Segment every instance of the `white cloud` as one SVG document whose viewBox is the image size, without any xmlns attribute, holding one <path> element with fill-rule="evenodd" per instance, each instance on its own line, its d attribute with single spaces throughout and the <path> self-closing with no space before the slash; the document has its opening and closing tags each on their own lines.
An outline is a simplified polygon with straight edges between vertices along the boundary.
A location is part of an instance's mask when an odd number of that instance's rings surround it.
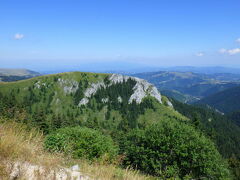
<svg viewBox="0 0 240 180">
<path fill-rule="evenodd" d="M 227 52 L 227 50 L 223 48 L 219 50 L 219 53 L 223 53 L 222 54 Z"/>
<path fill-rule="evenodd" d="M 236 42 L 240 43 L 240 39 L 239 37 L 236 41 Z"/>
<path fill-rule="evenodd" d="M 225 48 L 219 50 L 219 52 L 223 54 L 225 54 L 225 53 L 230 55 L 234 55 L 240 53 L 240 48 L 228 49 L 223 49 Z"/>
<path fill-rule="evenodd" d="M 14 36 L 15 41 L 16 40 L 20 40 L 24 38 L 24 35 L 19 33 L 16 33 Z"/>
<path fill-rule="evenodd" d="M 204 53 L 203 52 L 199 52 L 195 55 L 199 57 L 205 56 L 204 55 Z"/>
<path fill-rule="evenodd" d="M 236 49 L 232 49 L 228 50 L 228 52 L 231 56 L 232 55 L 240 53 L 240 48 L 234 48 Z"/>
</svg>

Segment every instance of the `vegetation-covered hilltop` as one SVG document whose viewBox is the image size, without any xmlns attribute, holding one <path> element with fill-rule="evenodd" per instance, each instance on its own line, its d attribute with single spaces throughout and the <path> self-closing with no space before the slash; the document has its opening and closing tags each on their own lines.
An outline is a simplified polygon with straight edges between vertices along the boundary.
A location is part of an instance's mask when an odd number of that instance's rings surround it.
<svg viewBox="0 0 240 180">
<path fill-rule="evenodd" d="M 115 130 L 133 128 L 144 125 L 154 120 L 150 117 L 156 112 L 159 112 L 159 118 L 170 117 L 186 119 L 167 105 L 168 101 L 165 97 L 161 97 L 155 87 L 145 81 L 120 75 L 98 74 L 73 72 L 39 77 L 27 80 L 9 83 L 2 83 L 0 87 L 0 95 L 2 102 L 2 108 L 11 108 L 12 112 L 5 115 L 12 117 L 17 113 L 14 108 L 21 108 L 25 116 L 21 121 L 30 123 L 34 126 L 41 127 L 45 132 L 49 132 L 57 128 L 73 125 L 83 125 L 88 127 L 101 128 L 115 132 Z"/>
<path fill-rule="evenodd" d="M 91 161 L 101 160 L 111 163 L 118 162 L 119 166 L 126 167 L 130 166 L 150 175 L 165 179 L 169 178 L 188 179 L 196 178 L 205 179 L 228 179 L 231 177 L 226 163 L 222 158 L 211 140 L 195 126 L 193 119 L 187 118 L 174 110 L 170 101 L 159 93 L 156 87 L 144 80 L 131 77 L 113 74 L 102 74 L 73 72 L 37 77 L 30 79 L 16 82 L 4 83 L 0 83 L 0 114 L 2 118 L 14 120 L 20 123 L 24 123 L 29 127 L 33 127 L 40 128 L 46 134 L 44 148 L 52 153 L 59 152 L 76 159 L 87 159 Z"/>
</svg>

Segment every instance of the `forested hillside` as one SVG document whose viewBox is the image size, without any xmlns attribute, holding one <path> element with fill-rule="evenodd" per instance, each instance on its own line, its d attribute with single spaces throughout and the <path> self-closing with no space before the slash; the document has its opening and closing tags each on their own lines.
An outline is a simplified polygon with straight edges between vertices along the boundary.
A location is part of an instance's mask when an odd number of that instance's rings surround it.
<svg viewBox="0 0 240 180">
<path fill-rule="evenodd" d="M 198 123 L 195 116 L 186 117 L 174 110 L 171 102 L 159 93 L 156 87 L 144 80 L 127 76 L 112 74 L 103 74 L 72 72 L 38 77 L 21 81 L 5 83 L 0 83 L 0 117 L 5 121 L 12 120 L 25 124 L 30 128 L 34 127 L 42 130 L 46 136 L 44 145 L 45 149 L 52 153 L 59 152 L 76 159 L 80 159 L 84 158 L 90 161 L 102 160 L 112 163 L 117 161 L 119 166 L 126 167 L 130 166 L 144 173 L 164 179 L 190 179 L 194 178 L 201 179 L 227 179 L 231 177 L 227 163 L 221 156 L 228 157 L 227 146 L 218 146 L 221 155 L 210 138 L 217 142 L 221 141 L 221 137 L 213 138 L 210 130 L 206 133 L 199 128 Z M 231 142 L 230 152 L 238 153 L 237 149 L 237 145 Z M 227 136 L 233 141 L 231 135 Z M 219 129 L 215 132 L 221 132 Z"/>
<path fill-rule="evenodd" d="M 154 87 L 142 80 L 142 83 L 130 78 L 120 79 L 124 76 L 116 76 L 116 79 L 109 79 L 115 77 L 104 74 L 76 73 L 67 73 L 38 77 L 33 79 L 10 83 L 2 83 L 0 87 L 1 108 L 11 109 L 4 116 L 14 117 L 15 114 L 21 112 L 24 116 L 22 121 L 41 127 L 44 131 L 49 132 L 57 128 L 64 127 L 68 125 L 84 125 L 95 128 L 99 127 L 114 131 L 117 129 L 126 129 L 141 126 L 151 121 L 151 117 L 146 117 L 150 119 L 145 122 L 145 116 L 141 116 L 145 111 L 151 114 L 151 111 L 159 111 L 161 118 L 171 116 L 182 119 L 186 119 L 168 106 L 167 107 L 168 99 L 162 97 Z M 21 109 L 20 112 L 15 109 Z M 1 113 L 7 112 L 3 110 Z"/>
<path fill-rule="evenodd" d="M 215 108 L 224 113 L 229 113 L 235 111 L 240 110 L 240 100 L 239 102 L 240 96 L 240 86 L 236 86 L 238 87 L 231 88 L 221 92 L 214 94 L 203 99 L 197 102 L 197 104 L 206 104 Z"/>
<path fill-rule="evenodd" d="M 229 118 L 217 112 L 213 109 L 208 108 L 204 106 L 200 107 L 200 106 L 189 105 L 187 104 L 181 103 L 172 99 L 173 100 L 171 100 L 175 109 L 176 110 L 193 121 L 193 124 L 202 131 L 215 141 L 217 145 L 219 150 L 222 154 L 225 157 L 229 157 L 233 154 L 240 158 L 240 128 L 233 123 Z"/>
<path fill-rule="evenodd" d="M 228 115 L 227 116 L 215 111 L 215 110 L 206 106 L 202 106 L 190 105 L 179 102 L 171 98 L 171 102 L 172 102 L 175 109 L 182 114 L 190 119 L 191 119 L 192 123 L 196 128 L 201 130 L 201 132 L 208 136 L 216 145 L 218 149 L 222 156 L 228 159 L 231 168 L 233 172 L 238 179 L 240 175 L 240 139 L 239 112 L 235 112 Z"/>
</svg>

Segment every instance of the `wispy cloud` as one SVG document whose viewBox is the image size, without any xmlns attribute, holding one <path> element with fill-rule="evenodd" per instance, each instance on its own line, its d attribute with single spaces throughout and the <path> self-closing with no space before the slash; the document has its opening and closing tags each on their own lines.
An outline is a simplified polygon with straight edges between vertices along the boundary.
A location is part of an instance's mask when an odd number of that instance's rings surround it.
<svg viewBox="0 0 240 180">
<path fill-rule="evenodd" d="M 240 38 L 239 38 L 235 40 L 237 41 L 236 42 L 240 43 Z"/>
<path fill-rule="evenodd" d="M 205 56 L 204 55 L 204 53 L 203 52 L 199 52 L 195 55 L 199 57 Z"/>
<path fill-rule="evenodd" d="M 24 35 L 19 33 L 16 33 L 14 36 L 15 41 L 16 40 L 20 40 L 24 38 Z"/>
<path fill-rule="evenodd" d="M 225 54 L 234 55 L 240 53 L 240 48 L 229 49 L 225 49 L 223 48 L 219 50 L 220 53 Z"/>
</svg>

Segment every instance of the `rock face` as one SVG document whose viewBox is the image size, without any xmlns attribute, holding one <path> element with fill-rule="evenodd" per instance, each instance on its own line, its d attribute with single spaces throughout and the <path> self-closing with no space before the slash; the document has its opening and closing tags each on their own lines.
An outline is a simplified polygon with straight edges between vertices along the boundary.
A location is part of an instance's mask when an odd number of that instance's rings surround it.
<svg viewBox="0 0 240 180">
<path fill-rule="evenodd" d="M 59 78 L 58 81 L 60 85 L 63 89 L 65 93 L 66 94 L 75 93 L 77 91 L 78 87 L 78 82 L 73 80 L 66 80 Z"/>
<path fill-rule="evenodd" d="M 125 81 L 126 81 L 131 77 L 129 76 L 125 76 L 118 74 L 112 74 L 109 78 L 110 81 L 112 86 L 112 84 L 123 83 Z"/>
<path fill-rule="evenodd" d="M 136 82 L 135 86 L 133 88 L 133 93 L 129 99 L 128 103 L 130 104 L 134 101 L 136 101 L 137 104 L 140 104 L 145 97 L 150 96 L 154 98 L 160 103 L 162 103 L 162 100 L 161 95 L 157 89 L 156 87 L 149 83 L 145 80 L 138 78 L 127 76 L 117 74 L 113 74 L 107 79 L 111 82 L 109 84 L 105 84 L 103 81 L 95 83 L 92 83 L 89 88 L 86 89 L 84 93 L 84 98 L 81 99 L 78 106 L 85 105 L 89 102 L 89 98 L 96 94 L 97 91 L 101 88 L 111 87 L 114 84 L 122 83 L 125 82 L 130 79 Z M 118 97 L 117 101 L 120 102 L 122 102 L 122 98 L 120 97 Z M 102 102 L 105 103 L 109 101 L 107 99 L 103 99 Z"/>
<path fill-rule="evenodd" d="M 36 179 L 43 180 L 89 180 L 93 179 L 88 176 L 84 175 L 79 171 L 80 169 L 78 165 L 74 165 L 73 167 L 69 168 L 64 168 L 48 169 L 42 166 L 31 164 L 27 162 L 14 162 L 16 163 L 8 164 L 9 178 L 11 180 L 21 179 L 32 180 Z"/>
<path fill-rule="evenodd" d="M 173 105 L 168 99 L 167 104 L 168 106 L 172 108 L 173 108 Z"/>
</svg>

